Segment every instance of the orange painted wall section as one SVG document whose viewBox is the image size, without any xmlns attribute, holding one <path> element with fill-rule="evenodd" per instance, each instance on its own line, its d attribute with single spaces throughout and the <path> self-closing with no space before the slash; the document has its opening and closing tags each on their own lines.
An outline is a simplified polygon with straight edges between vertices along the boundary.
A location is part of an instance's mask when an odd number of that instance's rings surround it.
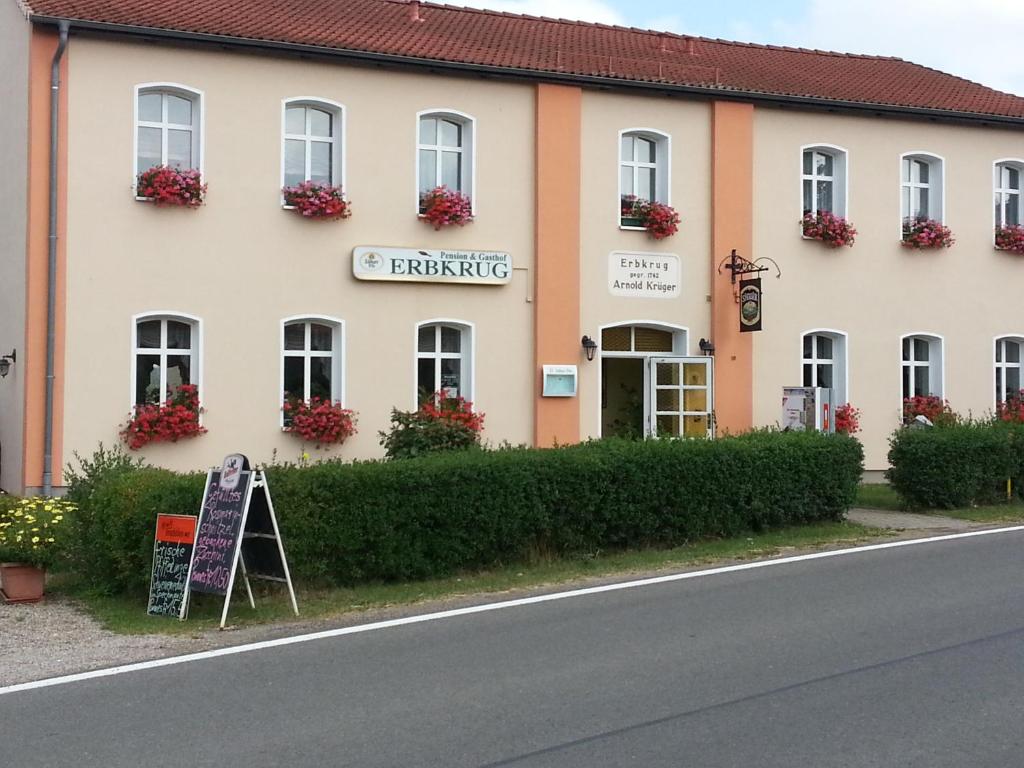
<svg viewBox="0 0 1024 768">
<path fill-rule="evenodd" d="M 728 102 L 715 102 L 712 107 L 712 245 L 711 252 L 712 340 L 715 346 L 715 406 L 718 434 L 736 433 L 748 430 L 753 426 L 753 372 L 752 349 L 755 333 L 739 333 L 739 310 L 729 272 L 718 274 L 717 266 L 734 250 L 749 260 L 757 257 L 752 251 L 753 191 L 753 105 Z"/>
<path fill-rule="evenodd" d="M 49 201 L 50 71 L 58 40 L 57 32 L 33 27 L 31 43 L 29 86 L 28 237 L 26 260 L 26 334 L 24 363 L 19 353 L 18 365 L 25 365 L 24 486 L 34 488 L 42 487 L 45 411 L 47 294 Z M 68 61 L 73 46 L 69 45 L 64 54 L 61 67 L 61 83 L 58 167 L 58 237 L 56 291 L 56 329 L 53 433 L 53 485 L 62 484 L 63 453 L 64 328 L 66 301 L 66 224 L 67 113 Z"/>
<path fill-rule="evenodd" d="M 546 398 L 541 396 L 541 366 L 548 364 L 582 364 L 580 320 L 580 185 L 582 92 L 580 88 L 543 84 L 537 86 L 536 118 L 536 243 L 535 296 L 535 359 L 536 397 L 534 443 L 539 447 L 578 442 L 580 435 L 579 401 L 576 397 Z"/>
</svg>

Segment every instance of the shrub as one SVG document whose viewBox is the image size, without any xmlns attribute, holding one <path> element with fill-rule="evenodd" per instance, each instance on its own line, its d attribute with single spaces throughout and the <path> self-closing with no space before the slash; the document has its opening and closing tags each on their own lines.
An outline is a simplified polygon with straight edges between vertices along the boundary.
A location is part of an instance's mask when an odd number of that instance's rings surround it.
<svg viewBox="0 0 1024 768">
<path fill-rule="evenodd" d="M 852 247 L 858 231 L 844 218 L 827 211 L 818 211 L 817 213 L 805 212 L 801 223 L 804 237 L 820 241 L 829 246 L 835 248 L 846 246 Z"/>
<path fill-rule="evenodd" d="M 938 428 L 905 428 L 897 430 L 890 440 L 888 480 L 909 508 L 952 508 L 1006 501 L 1006 479 L 1013 478 L 1018 486 L 1022 477 L 1022 460 L 1024 456 L 1024 430 L 1001 424 L 964 423 Z"/>
<path fill-rule="evenodd" d="M 485 415 L 473 411 L 471 402 L 461 397 L 451 398 L 438 391 L 427 398 L 418 410 L 409 413 L 392 409 L 390 431 L 378 433 L 387 458 L 394 459 L 410 458 L 431 453 L 466 449 L 479 446 Z"/>
<path fill-rule="evenodd" d="M 63 499 L 40 497 L 17 499 L 5 496 L 0 503 L 0 562 L 17 562 L 44 568 L 50 567 L 60 555 L 64 539 L 63 533 L 68 524 L 64 520 L 72 516 L 76 508 L 72 502 Z"/>
<path fill-rule="evenodd" d="M 752 529 L 839 518 L 853 502 L 862 466 L 862 448 L 856 440 L 838 434 L 761 432 L 716 440 L 599 441 L 562 448 L 442 453 L 404 461 L 275 466 L 268 468 L 269 483 L 292 573 L 299 581 L 346 584 L 377 580 L 420 579 L 529 559 L 537 553 L 570 556 L 628 547 L 677 545 L 700 538 L 734 535 Z M 144 590 L 148 582 L 156 513 L 198 511 L 204 482 L 202 474 L 178 475 L 163 470 L 141 469 L 115 475 L 96 486 L 89 503 L 99 531 L 87 578 L 112 590 Z"/>
</svg>

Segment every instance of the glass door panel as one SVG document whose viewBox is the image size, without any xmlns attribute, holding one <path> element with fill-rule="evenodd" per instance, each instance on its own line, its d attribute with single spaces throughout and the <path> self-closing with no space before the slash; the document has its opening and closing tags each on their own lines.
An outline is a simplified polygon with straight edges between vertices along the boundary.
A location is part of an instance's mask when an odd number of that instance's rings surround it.
<svg viewBox="0 0 1024 768">
<path fill-rule="evenodd" d="M 712 358 L 670 357 L 652 357 L 649 361 L 650 368 L 648 402 L 649 413 L 648 435 L 652 437 L 713 437 L 712 399 L 713 362 Z"/>
</svg>

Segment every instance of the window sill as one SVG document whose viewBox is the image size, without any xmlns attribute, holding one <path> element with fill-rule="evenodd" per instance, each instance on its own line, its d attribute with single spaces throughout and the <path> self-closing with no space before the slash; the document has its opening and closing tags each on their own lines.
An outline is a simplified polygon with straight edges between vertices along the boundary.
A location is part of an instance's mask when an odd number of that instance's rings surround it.
<svg viewBox="0 0 1024 768">
<path fill-rule="evenodd" d="M 135 195 L 134 199 L 138 202 L 153 202 L 154 198 Z"/>
<path fill-rule="evenodd" d="M 642 226 L 626 225 L 620 224 L 618 228 L 622 231 L 636 231 L 645 232 L 646 228 Z"/>
</svg>

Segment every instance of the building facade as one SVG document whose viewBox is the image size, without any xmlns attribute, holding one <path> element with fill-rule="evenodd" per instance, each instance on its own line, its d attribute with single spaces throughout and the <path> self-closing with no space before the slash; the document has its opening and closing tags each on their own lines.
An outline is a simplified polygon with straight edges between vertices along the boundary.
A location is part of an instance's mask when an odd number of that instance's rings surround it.
<svg viewBox="0 0 1024 768">
<path fill-rule="evenodd" d="M 237 450 L 259 461 L 315 456 L 375 457 L 392 408 L 414 409 L 425 391 L 457 392 L 486 414 L 485 440 L 548 446 L 613 434 L 719 435 L 780 423 L 783 386 L 823 386 L 859 409 L 868 470 L 884 470 L 888 436 L 900 423 L 905 395 L 946 397 L 957 411 L 982 415 L 1019 388 L 1023 331 L 1014 300 L 1024 277 L 1024 254 L 994 247 L 995 227 L 1021 225 L 1021 173 L 1024 169 L 1024 100 L 896 60 L 769 48 L 419 4 L 360 0 L 329 10 L 263 0 L 255 21 L 230 17 L 223 2 L 208 0 L 180 20 L 141 0 L 111 10 L 103 3 L 0 0 L 0 56 L 5 67 L 0 137 L 4 166 L 0 271 L 0 354 L 17 353 L 0 385 L 0 487 L 15 492 L 62 486 L 62 466 L 102 442 L 110 446 L 135 405 L 165 399 L 180 383 L 198 386 L 205 435 L 144 448 L 147 461 L 178 470 L 200 469 Z M 318 450 L 283 431 L 282 399 L 288 395 L 336 399 L 358 414 L 358 433 L 338 448 Z M 195 209 L 156 207 L 138 194 L 137 175 L 156 164 L 198 169 L 208 186 L 205 205 Z M 309 179 L 342 187 L 353 215 L 340 221 L 310 221 L 283 204 L 282 188 Z M 762 266 L 762 331 L 740 333 L 738 287 L 726 266 L 732 251 Z M 471 198 L 473 221 L 436 230 L 420 217 L 421 193 L 442 184 Z M 856 223 L 856 245 L 833 249 L 801 235 L 806 210 L 827 211 Z M 622 207 L 628 195 L 672 206 L 682 219 L 677 234 L 656 240 Z M 916 250 L 901 245 L 903 221 L 916 215 L 940 221 L 956 235 L 953 247 Z M 567 396 L 545 396 L 543 366 L 576 366 L 578 386 Z M 56 185 L 54 272 L 49 275 L 51 138 Z M 51 71 L 59 69 L 57 131 L 51 136 Z M 52 338 L 52 398 L 46 399 L 48 331 Z M 358 25 L 367 17 L 391 35 L 380 40 Z M 51 424 L 50 478 L 44 478 L 47 424 Z M 589 361 L 583 336 L 598 344 Z"/>
</svg>

